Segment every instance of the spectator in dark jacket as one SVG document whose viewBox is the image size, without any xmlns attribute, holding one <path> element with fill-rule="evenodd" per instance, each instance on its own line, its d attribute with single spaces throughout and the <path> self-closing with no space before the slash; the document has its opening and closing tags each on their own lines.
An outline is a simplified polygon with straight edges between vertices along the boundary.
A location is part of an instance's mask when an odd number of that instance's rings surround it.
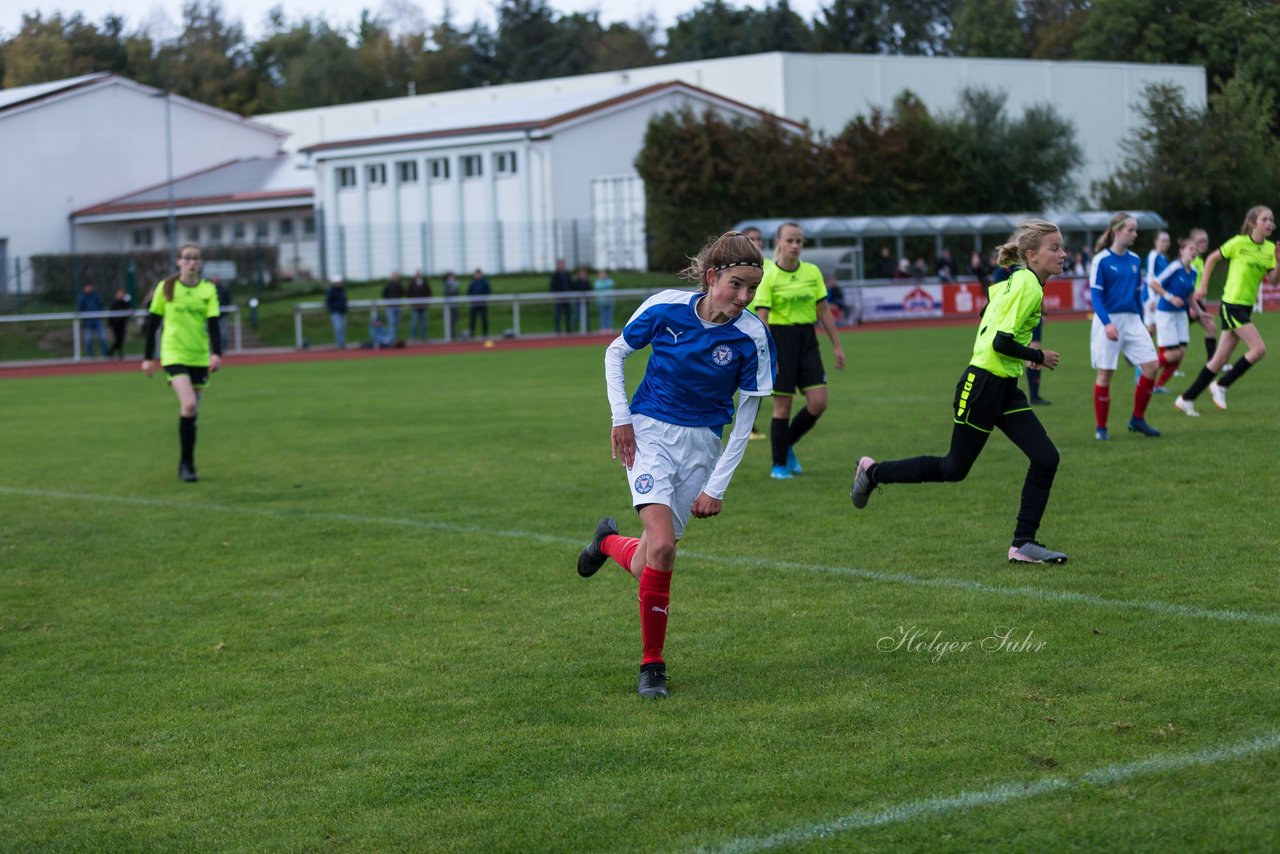
<svg viewBox="0 0 1280 854">
<path fill-rule="evenodd" d="M 326 294 L 325 303 L 330 316 L 333 329 L 336 347 L 340 350 L 345 349 L 348 306 L 348 297 L 341 277 L 335 276 L 331 281 L 331 285 Z"/>
<path fill-rule="evenodd" d="M 387 328 L 393 340 L 397 340 L 399 336 L 399 325 L 403 304 L 397 301 L 387 303 L 385 307 L 387 322 Z M 399 300 L 406 296 L 399 272 L 392 272 L 382 291 L 383 300 Z"/>
<path fill-rule="evenodd" d="M 428 337 L 428 313 L 429 307 L 425 305 L 414 305 L 410 308 L 412 312 L 409 339 L 425 342 Z M 409 285 L 407 294 L 410 299 L 420 299 L 429 298 L 433 296 L 431 287 L 426 277 L 422 274 L 421 270 L 417 270 Z"/>
<path fill-rule="evenodd" d="M 470 308 L 470 336 L 475 338 L 477 318 L 481 319 L 483 334 L 486 339 L 489 335 L 489 309 L 488 300 L 472 300 Z M 468 285 L 467 292 L 469 296 L 488 296 L 491 292 L 491 285 L 489 281 L 484 275 L 481 269 L 477 268 L 474 272 L 471 280 Z"/>
<path fill-rule="evenodd" d="M 86 357 L 93 357 L 93 340 L 97 341 L 99 345 L 101 354 L 105 358 L 108 354 L 108 348 L 103 331 L 103 322 L 101 318 L 89 318 L 81 320 L 84 353 Z M 105 311 L 104 305 L 93 284 L 87 282 L 83 287 L 82 292 L 77 301 L 77 312 L 84 313 Z"/>
<path fill-rule="evenodd" d="M 115 353 L 118 359 L 123 359 L 125 341 L 127 336 L 129 316 L 121 314 L 109 320 L 109 325 L 114 339 L 108 354 Z M 110 308 L 114 312 L 127 312 L 132 310 L 133 306 L 127 292 L 123 289 L 118 289 Z"/>
<path fill-rule="evenodd" d="M 556 333 L 572 331 L 572 307 L 570 301 L 557 299 L 554 305 L 554 329 Z M 560 258 L 557 262 L 556 270 L 552 273 L 549 284 L 549 290 L 553 293 L 564 294 L 572 290 L 571 280 L 564 260 Z"/>
</svg>

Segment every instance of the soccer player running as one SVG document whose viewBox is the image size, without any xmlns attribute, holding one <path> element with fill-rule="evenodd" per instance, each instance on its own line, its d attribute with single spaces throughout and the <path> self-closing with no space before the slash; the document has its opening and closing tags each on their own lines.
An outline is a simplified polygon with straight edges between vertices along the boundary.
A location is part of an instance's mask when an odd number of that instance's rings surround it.
<svg viewBox="0 0 1280 854">
<path fill-rule="evenodd" d="M 844 369 L 845 356 L 827 299 L 828 293 L 822 272 L 816 265 L 799 260 L 804 242 L 804 231 L 796 222 L 786 222 L 777 228 L 774 264 L 766 268 L 754 305 L 754 311 L 769 327 L 778 348 L 778 371 L 773 393 L 773 410 L 771 423 L 772 479 L 788 479 L 803 473 L 793 447 L 816 423 L 828 405 L 826 377 L 814 325 L 820 321 L 833 346 L 837 369 Z M 793 398 L 798 390 L 805 395 L 805 406 L 794 418 L 790 418 Z"/>
<path fill-rule="evenodd" d="M 201 276 L 202 257 L 200 247 L 188 242 L 180 247 L 178 253 L 179 272 L 157 283 L 149 308 L 145 333 L 145 354 L 141 367 L 148 377 L 154 376 L 156 332 L 163 322 L 159 361 L 180 404 L 179 436 L 181 448 L 179 478 L 185 482 L 198 482 L 194 454 L 199 401 L 209 382 L 209 375 L 221 367 L 222 345 L 218 320 L 220 313 L 216 285 Z"/>
<path fill-rule="evenodd" d="M 1261 282 L 1274 283 L 1280 277 L 1275 244 L 1269 238 L 1276 226 L 1272 209 L 1257 205 L 1248 211 L 1240 232 L 1206 258 L 1204 274 L 1196 286 L 1196 298 L 1203 299 L 1207 292 L 1207 284 L 1217 263 L 1225 257 L 1229 263 L 1220 310 L 1222 331 L 1215 354 L 1186 391 L 1174 401 L 1177 408 L 1189 416 L 1197 416 L 1194 400 L 1208 387 L 1215 405 L 1222 410 L 1227 410 L 1226 390 L 1266 355 L 1266 347 L 1251 317 Z M 1247 351 L 1221 380 L 1215 380 L 1217 373 L 1227 365 L 1237 344 L 1241 339 L 1247 344 Z"/>
<path fill-rule="evenodd" d="M 1206 362 L 1212 359 L 1216 351 L 1218 330 L 1212 314 L 1199 297 L 1195 295 L 1194 299 L 1200 323 L 1204 333 L 1204 343 L 1206 355 Z M 1190 237 L 1194 241 L 1196 249 L 1196 256 L 1191 263 L 1197 275 L 1197 283 L 1204 281 L 1204 270 L 1205 266 L 1204 255 L 1208 252 L 1209 240 L 1207 232 L 1202 228 L 1193 228 L 1190 233 Z"/>
<path fill-rule="evenodd" d="M 1156 342 L 1159 349 L 1159 360 L 1162 370 L 1156 381 L 1155 393 L 1168 393 L 1167 382 L 1175 373 L 1185 355 L 1189 340 L 1189 316 L 1198 317 L 1198 305 L 1193 298 L 1197 277 L 1193 262 L 1196 256 L 1196 241 L 1188 236 L 1179 242 L 1179 261 L 1169 264 L 1151 283 L 1151 288 L 1158 296 L 1156 307 Z"/>
<path fill-rule="evenodd" d="M 612 412 L 611 453 L 625 465 L 633 504 L 644 528 L 640 538 L 620 536 L 614 518 L 601 518 L 591 542 L 578 556 L 578 574 L 590 578 L 611 557 L 639 580 L 639 607 L 643 654 L 637 689 L 642 698 L 668 697 L 664 646 L 676 549 L 690 516 L 705 519 L 720 514 L 728 484 L 746 449 L 749 432 L 761 399 L 772 392 L 775 367 L 775 347 L 765 324 L 745 308 L 754 297 L 762 275 L 762 256 L 755 244 L 738 232 L 729 232 L 708 243 L 682 275 L 699 283 L 699 291 L 665 290 L 646 299 L 605 352 L 606 391 Z M 625 389 L 624 360 L 647 345 L 652 351 L 642 380 L 629 406 Z M 722 430 L 732 420 L 733 427 L 727 443 L 722 447 Z M 733 397 L 735 389 L 740 393 L 735 418 Z"/>
<path fill-rule="evenodd" d="M 753 242 L 763 255 L 764 245 L 764 241 L 761 229 L 755 226 L 748 226 L 743 229 L 741 233 L 746 237 Z M 749 437 L 752 441 L 766 439 L 766 434 L 758 430 L 753 422 Z M 764 258 L 764 267 L 766 271 L 772 264 L 772 259 Z M 748 309 L 754 312 L 756 308 L 755 302 L 748 306 Z"/>
<path fill-rule="evenodd" d="M 1133 412 L 1128 424 L 1128 430 L 1150 437 L 1160 436 L 1160 432 L 1146 422 L 1145 413 L 1153 393 L 1158 357 L 1149 332 L 1143 322 L 1140 295 L 1143 277 L 1141 259 L 1129 249 L 1137 239 L 1137 221 L 1126 213 L 1120 213 L 1113 217 L 1106 232 L 1096 245 L 1090 276 L 1094 315 L 1091 332 L 1091 365 L 1097 372 L 1094 394 L 1096 422 L 1095 439 L 1107 440 L 1111 381 L 1121 353 L 1141 371 L 1135 388 Z"/>
<path fill-rule="evenodd" d="M 990 287 L 990 300 L 981 318 L 970 363 L 962 373 L 956 389 L 950 449 L 946 457 L 924 456 L 878 463 L 866 455 L 858 462 L 850 494 L 854 508 L 865 508 L 873 487 L 893 483 L 958 482 L 966 477 L 994 429 L 1000 429 L 1030 460 L 1008 559 L 1012 563 L 1067 563 L 1067 554 L 1047 548 L 1035 540 L 1048 501 L 1060 456 L 1017 383 L 1026 362 L 1034 371 L 1044 367 L 1055 370 L 1061 358 L 1057 352 L 1030 348 L 1032 332 L 1041 319 L 1044 282 L 1061 272 L 1066 255 L 1061 234 L 1055 224 L 1034 218 L 1021 224 L 1014 241 L 998 248 L 999 265 L 1020 264 L 1011 277 Z"/>
</svg>

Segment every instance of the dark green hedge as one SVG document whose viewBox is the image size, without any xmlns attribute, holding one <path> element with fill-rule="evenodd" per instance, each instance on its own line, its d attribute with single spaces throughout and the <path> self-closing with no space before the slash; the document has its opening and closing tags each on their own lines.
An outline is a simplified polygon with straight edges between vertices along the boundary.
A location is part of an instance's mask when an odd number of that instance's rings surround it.
<svg viewBox="0 0 1280 854">
<path fill-rule="evenodd" d="M 87 282 L 94 284 L 106 301 L 116 288 L 128 288 L 130 262 L 133 266 L 136 296 L 141 299 L 157 281 L 176 272 L 176 265 L 168 249 L 122 253 L 97 253 L 46 255 L 32 256 L 31 261 L 36 291 L 51 300 L 59 302 L 74 302 L 82 285 Z M 273 281 L 278 262 L 278 248 L 274 246 L 250 246 L 246 247 L 216 247 L 203 249 L 204 261 L 233 261 L 237 272 L 236 280 L 225 284 L 246 284 L 254 280 L 259 271 L 265 276 L 265 283 Z"/>
</svg>

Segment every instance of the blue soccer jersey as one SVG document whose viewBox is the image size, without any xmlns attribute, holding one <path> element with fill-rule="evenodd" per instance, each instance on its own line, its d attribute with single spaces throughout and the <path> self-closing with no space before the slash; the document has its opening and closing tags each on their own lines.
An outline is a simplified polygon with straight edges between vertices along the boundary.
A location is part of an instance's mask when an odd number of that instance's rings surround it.
<svg viewBox="0 0 1280 854">
<path fill-rule="evenodd" d="M 1141 314 L 1142 308 L 1140 297 L 1143 277 L 1142 272 L 1142 261 L 1133 251 L 1118 255 L 1105 248 L 1095 255 L 1092 264 L 1090 280 L 1093 311 L 1103 325 L 1111 323 L 1110 314 L 1129 313 Z"/>
<path fill-rule="evenodd" d="M 1193 268 L 1185 268 L 1180 262 L 1168 265 L 1162 273 L 1156 278 L 1167 294 L 1179 297 L 1183 300 L 1183 306 L 1176 306 L 1167 300 L 1166 296 L 1161 296 L 1157 303 L 1157 311 L 1177 313 L 1187 311 L 1187 305 L 1194 290 L 1198 277 L 1198 272 Z"/>
<path fill-rule="evenodd" d="M 706 427 L 720 433 L 733 419 L 735 390 L 751 396 L 770 396 L 776 371 L 776 353 L 772 338 L 759 318 L 747 310 L 733 320 L 720 324 L 709 324 L 699 317 L 694 308 L 704 294 L 669 289 L 649 297 L 635 312 L 622 331 L 621 338 L 634 351 L 650 345 L 652 351 L 644 377 L 631 402 L 631 412 L 676 425 Z"/>
<path fill-rule="evenodd" d="M 1153 249 L 1148 254 L 1146 260 L 1146 274 L 1143 278 L 1141 290 L 1141 301 L 1145 305 L 1150 297 L 1149 283 L 1153 279 L 1157 279 L 1169 265 L 1169 259 Z"/>
</svg>

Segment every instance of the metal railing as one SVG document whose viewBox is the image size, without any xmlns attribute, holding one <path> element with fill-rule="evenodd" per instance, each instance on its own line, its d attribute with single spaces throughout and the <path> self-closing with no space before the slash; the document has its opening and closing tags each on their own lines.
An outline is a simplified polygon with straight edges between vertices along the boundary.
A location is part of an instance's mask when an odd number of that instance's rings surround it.
<svg viewBox="0 0 1280 854">
<path fill-rule="evenodd" d="M 115 318 L 145 318 L 149 312 L 144 309 L 88 312 L 69 312 L 14 315 L 0 315 L 0 324 L 30 323 L 35 322 L 58 323 L 69 323 L 72 331 L 72 361 L 77 362 L 85 361 L 82 349 L 84 327 L 83 322 L 87 320 L 107 320 Z M 243 348 L 240 308 L 231 305 L 222 310 L 223 317 L 230 315 L 231 325 L 231 338 L 234 343 L 229 349 L 234 352 L 240 352 Z"/>
</svg>

